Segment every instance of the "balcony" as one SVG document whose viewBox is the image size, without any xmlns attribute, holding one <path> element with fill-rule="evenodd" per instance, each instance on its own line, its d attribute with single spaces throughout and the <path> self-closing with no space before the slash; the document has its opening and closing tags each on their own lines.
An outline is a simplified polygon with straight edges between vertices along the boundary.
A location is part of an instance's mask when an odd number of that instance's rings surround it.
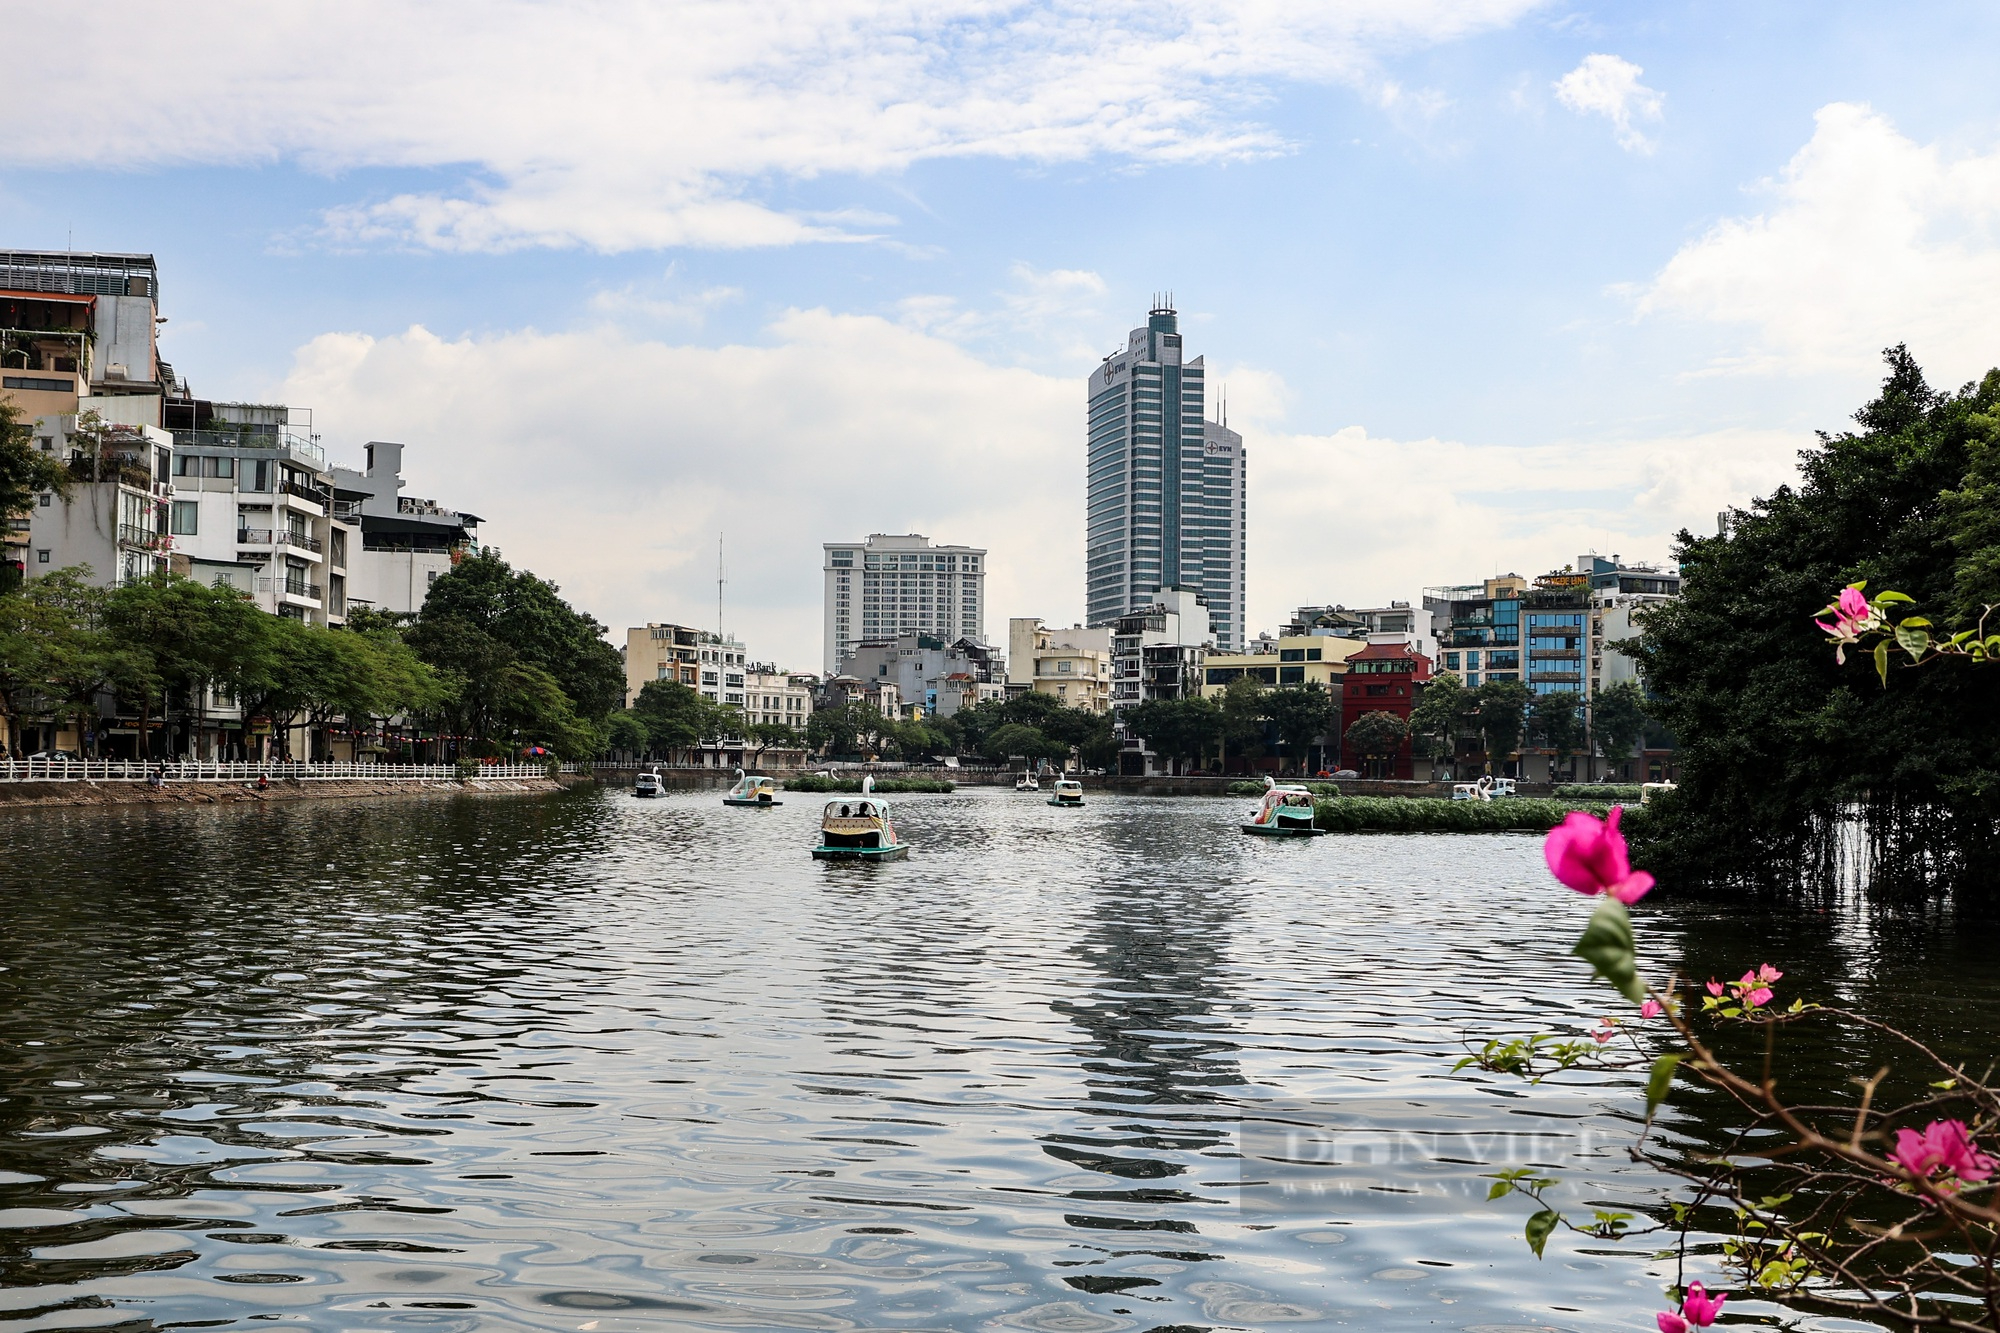
<svg viewBox="0 0 2000 1333">
<path fill-rule="evenodd" d="M 281 490 L 297 498 L 306 500 L 324 507 L 330 505 L 332 501 L 331 492 L 325 488 L 303 484 L 289 480 L 284 480 L 278 485 Z"/>
<path fill-rule="evenodd" d="M 113 481 L 150 491 L 154 484 L 151 472 L 143 460 L 135 456 L 126 454 L 104 454 L 95 459 L 85 456 L 74 457 L 69 460 L 67 466 L 73 480 L 80 482 Z"/>
<path fill-rule="evenodd" d="M 324 594 L 322 585 L 289 579 L 277 579 L 266 577 L 257 579 L 257 587 L 259 592 L 272 592 L 285 596 L 319 602 Z"/>
<path fill-rule="evenodd" d="M 273 544 L 274 532 L 270 529 L 239 528 L 237 535 L 237 544 L 242 545 L 254 545 L 267 546 Z"/>
<path fill-rule="evenodd" d="M 277 544 L 303 549 L 317 554 L 323 552 L 323 544 L 320 540 L 305 533 L 289 531 L 277 533 Z"/>
<path fill-rule="evenodd" d="M 285 432 L 210 430 L 176 430 L 172 432 L 175 448 L 197 447 L 224 450 L 242 450 L 290 453 L 317 470 L 324 470 L 327 464 L 325 451 L 320 445 L 306 438 Z"/>
<path fill-rule="evenodd" d="M 120 544 L 162 550 L 171 549 L 172 538 L 154 530 L 134 525 L 120 524 L 117 530 L 117 539 Z"/>
</svg>

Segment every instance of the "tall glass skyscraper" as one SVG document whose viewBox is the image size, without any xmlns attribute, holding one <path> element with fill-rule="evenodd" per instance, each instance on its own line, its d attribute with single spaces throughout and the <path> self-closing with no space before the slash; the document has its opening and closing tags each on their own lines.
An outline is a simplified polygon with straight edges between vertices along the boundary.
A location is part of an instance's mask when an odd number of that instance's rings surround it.
<svg viewBox="0 0 2000 1333">
<path fill-rule="evenodd" d="M 1200 594 L 1207 606 L 1219 651 L 1241 651 L 1245 636 L 1244 609 L 1245 559 L 1244 452 L 1240 435 L 1208 416 L 1203 358 L 1185 359 L 1172 301 L 1157 300 L 1145 326 L 1131 331 L 1125 351 L 1108 356 L 1089 379 L 1087 469 L 1087 601 L 1089 624 L 1100 625 L 1154 605 L 1162 588 L 1181 588 Z"/>
</svg>

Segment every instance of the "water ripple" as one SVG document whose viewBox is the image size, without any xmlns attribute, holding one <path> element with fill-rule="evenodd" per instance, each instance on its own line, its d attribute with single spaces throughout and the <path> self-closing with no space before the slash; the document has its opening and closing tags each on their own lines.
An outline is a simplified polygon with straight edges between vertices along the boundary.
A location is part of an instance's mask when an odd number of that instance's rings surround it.
<svg viewBox="0 0 2000 1333">
<path fill-rule="evenodd" d="M 1477 1146 L 1299 1198 L 1276 1191 L 1244 1146 L 1363 1104 L 1454 1117 L 1449 1133 L 1517 1131 L 1530 1102 L 1512 1089 L 1443 1077 L 1466 1026 L 1589 1024 L 1605 1004 L 1566 957 L 1578 904 L 1545 888 L 1534 841 L 1519 837 L 1242 839 L 1236 802 L 1100 798 L 1060 817 L 1034 798 L 978 791 L 899 802 L 899 822 L 919 851 L 899 866 L 813 863 L 813 802 L 764 813 L 722 809 L 711 792 L 642 803 L 612 791 L 556 799 L 10 815 L 0 982 L 0 1316 L 17 1328 L 157 1329 L 275 1319 L 346 1329 L 1024 1329 L 1047 1333 L 1328 1326 L 1488 1329 L 1647 1328 L 1663 1274 L 1642 1253 L 1528 1258 L 1516 1209 L 1485 1203 Z M 1589 1196 L 1646 1199 L 1659 1183 L 1586 1140 L 1631 1107 L 1628 1087 L 1577 1080 L 1533 1106 Z"/>
</svg>

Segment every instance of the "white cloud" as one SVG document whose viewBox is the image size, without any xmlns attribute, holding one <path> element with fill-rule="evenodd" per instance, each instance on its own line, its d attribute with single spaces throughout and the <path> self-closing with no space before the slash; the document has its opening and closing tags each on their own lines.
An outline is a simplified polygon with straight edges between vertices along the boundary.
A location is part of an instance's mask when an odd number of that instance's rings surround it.
<svg viewBox="0 0 2000 1333">
<path fill-rule="evenodd" d="M 2000 173 L 2000 151 L 1949 157 L 1935 145 L 1918 145 L 1865 105 L 1834 103 L 1817 112 L 1815 133 L 1775 180 L 1762 183 L 1772 206 L 1755 216 L 1724 219 L 1677 253 L 1642 294 L 1638 309 L 1742 326 L 1751 333 L 1748 343 L 1715 363 L 1714 370 L 1765 373 L 1869 372 L 1877 365 L 1880 348 L 1904 340 L 1927 366 L 1935 360 L 1940 384 L 1977 375 L 2000 359 Z"/>
<path fill-rule="evenodd" d="M 484 536 L 618 630 L 653 619 L 711 623 L 715 533 L 728 534 L 730 623 L 757 653 L 800 668 L 819 664 L 821 542 L 877 532 L 915 532 L 992 549 L 987 634 L 1002 640 L 1007 616 L 1036 615 L 1067 623 L 1082 613 L 1083 378 L 995 364 L 947 339 L 888 320 L 809 310 L 785 314 L 764 344 L 703 347 L 640 339 L 613 328 L 447 340 L 418 327 L 388 338 L 328 333 L 301 349 L 280 400 L 313 405 L 336 458 L 354 459 L 367 438 L 403 440 L 412 492 L 484 515 Z M 1331 598 L 1354 604 L 1417 596 L 1426 583 L 1457 582 L 1503 570 L 1535 573 L 1590 549 L 1664 558 L 1677 527 L 1711 528 L 1715 512 L 1789 478 L 1802 435 L 1746 430 L 1672 439 L 1567 442 L 1526 449 L 1373 438 L 1359 428 L 1313 437 L 1283 430 L 1284 382 L 1275 374 L 1241 366 L 1228 372 L 1233 418 L 1250 448 L 1250 624 L 1271 628 L 1294 606 Z"/>
<path fill-rule="evenodd" d="M 1530 576 L 1563 566 L 1589 550 L 1636 559 L 1670 560 L 1676 531 L 1714 532 L 1717 513 L 1796 479 L 1796 453 L 1814 441 L 1807 433 L 1744 429 L 1666 438 L 1566 441 L 1531 447 L 1500 447 L 1445 440 L 1395 441 L 1352 427 L 1324 437 L 1245 431 L 1249 456 L 1249 598 L 1252 628 L 1274 629 L 1297 606 L 1337 600 L 1353 606 L 1419 599 L 1422 587 L 1465 583 L 1508 571 Z"/>
<path fill-rule="evenodd" d="M 731 574 L 729 623 L 757 653 L 803 669 L 819 667 L 821 542 L 901 531 L 993 549 L 988 635 L 1004 639 L 1006 608 L 1032 608 L 1053 618 L 1081 612 L 1081 446 L 1083 381 L 991 364 L 950 343 L 880 318 L 789 312 L 771 328 L 769 345 L 705 347 L 637 339 L 615 328 L 446 340 L 418 326 L 391 337 L 327 333 L 299 350 L 283 400 L 313 405 L 335 459 L 355 459 L 368 438 L 405 441 L 410 491 L 484 516 L 483 536 L 618 631 L 653 619 L 712 624 L 716 533 L 725 532 Z"/>
<path fill-rule="evenodd" d="M 68 169 L 294 161 L 328 173 L 372 167 L 462 172 L 463 184 L 352 201 L 326 217 L 333 240 L 471 250 L 578 245 L 609 251 L 669 246 L 757 246 L 854 236 L 880 219 L 812 216 L 767 201 L 783 182 L 832 173 L 888 173 L 929 158 L 976 156 L 1047 162 L 1107 157 L 1139 161 L 1230 159 L 1282 151 L 1285 143 L 1247 113 L 1279 81 L 1346 82 L 1390 98 L 1378 57 L 1507 24 L 1544 0 L 1339 0 L 1304 6 L 1271 0 L 1043 0 L 766 0 L 603 0 L 590 6 L 514 0 L 304 0 L 279 6 L 236 0 L 180 8 L 116 0 L 79 9 L 27 8 L 8 18 L 8 40 L 20 49 L 90 51 L 92 95 L 78 96 L 63 61 L 28 61 L 15 74 L 16 101 L 64 107 L 0 146 L 0 164 Z"/>
<path fill-rule="evenodd" d="M 1659 121 L 1663 115 L 1664 95 L 1639 83 L 1643 68 L 1614 55 L 1599 53 L 1590 55 L 1554 84 L 1558 101 L 1576 113 L 1600 115 L 1612 121 L 1619 144 L 1629 151 L 1650 153 L 1654 144 L 1635 126 L 1634 121 Z"/>
</svg>

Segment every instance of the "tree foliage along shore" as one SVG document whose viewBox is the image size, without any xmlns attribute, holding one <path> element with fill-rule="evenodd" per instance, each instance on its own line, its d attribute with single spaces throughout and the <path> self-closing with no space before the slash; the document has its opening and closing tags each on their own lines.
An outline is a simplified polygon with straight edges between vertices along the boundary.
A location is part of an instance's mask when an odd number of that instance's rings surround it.
<svg viewBox="0 0 2000 1333">
<path fill-rule="evenodd" d="M 1824 892 L 1842 873 L 1843 813 L 1858 811 L 1874 894 L 1916 898 L 1959 889 L 1991 897 L 2000 860 L 2000 693 L 1969 663 L 1941 660 L 1891 673 L 1885 688 L 1868 664 L 1839 665 L 1813 620 L 1834 592 L 1856 580 L 1909 593 L 1945 631 L 1974 626 L 1988 603 L 2000 603 L 2000 370 L 1952 394 L 1934 391 L 1904 346 L 1886 351 L 1887 372 L 1879 396 L 1854 415 L 1860 430 L 1827 436 L 1801 455 L 1802 481 L 1729 516 L 1726 533 L 1678 538 L 1683 597 L 1648 611 L 1636 653 L 1651 692 L 1650 710 L 1680 742 L 1680 790 L 1652 809 L 1637 854 L 1677 889 L 1729 886 Z"/>
<path fill-rule="evenodd" d="M 49 714 L 65 724 L 95 718 L 105 693 L 140 719 L 141 757 L 166 757 L 150 749 L 155 719 L 199 731 L 216 696 L 235 700 L 244 718 L 269 718 L 282 757 L 326 757 L 332 724 L 342 719 L 357 731 L 394 714 L 448 737 L 459 754 L 490 755 L 536 743 L 565 758 L 587 758 L 603 749 L 609 715 L 623 695 L 623 666 L 596 621 L 568 606 L 552 585 L 489 554 L 470 557 L 435 581 L 422 610 L 410 620 L 357 607 L 344 628 L 333 629 L 263 612 L 238 590 L 160 575 L 107 588 L 95 584 L 87 568 L 57 570 L 0 596 L 0 715 Z M 286 755 L 290 727 L 306 725 L 310 754 Z"/>
</svg>

